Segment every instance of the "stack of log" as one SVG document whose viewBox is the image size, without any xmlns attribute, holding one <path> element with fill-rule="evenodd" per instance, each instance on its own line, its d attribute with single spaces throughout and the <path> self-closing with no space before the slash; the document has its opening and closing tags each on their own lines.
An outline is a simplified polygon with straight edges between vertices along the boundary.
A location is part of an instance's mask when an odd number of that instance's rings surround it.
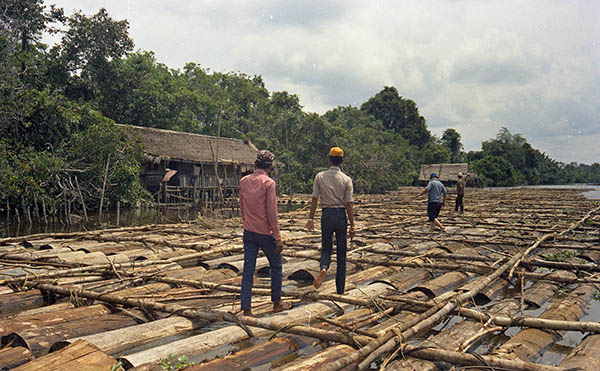
<svg viewBox="0 0 600 371">
<path fill-rule="evenodd" d="M 217 227 L 199 223 L 153 225 L 84 232 L 22 236 L 0 240 L 0 369 L 116 369 L 159 370 L 170 366 L 194 370 L 293 369 L 354 369 L 435 370 L 457 365 L 482 369 L 555 370 L 569 368 L 598 369 L 600 358 L 594 350 L 600 340 L 599 284 L 600 234 L 600 207 L 597 201 L 586 200 L 578 191 L 542 189 L 468 190 L 465 214 L 454 214 L 448 206 L 440 215 L 447 233 L 428 233 L 425 200 L 414 201 L 420 189 L 405 188 L 388 195 L 365 195 L 356 200 L 357 237 L 349 244 L 346 294 L 335 294 L 334 274 L 330 274 L 320 290 L 313 290 L 311 283 L 319 269 L 320 234 L 303 231 L 307 210 L 292 211 L 279 215 L 285 242 L 283 299 L 294 303 L 291 311 L 272 313 L 267 258 L 258 257 L 253 296 L 253 317 L 242 316 L 239 304 L 243 253 L 240 218 L 222 220 Z M 566 337 L 570 345 L 554 352 L 552 347 Z"/>
</svg>

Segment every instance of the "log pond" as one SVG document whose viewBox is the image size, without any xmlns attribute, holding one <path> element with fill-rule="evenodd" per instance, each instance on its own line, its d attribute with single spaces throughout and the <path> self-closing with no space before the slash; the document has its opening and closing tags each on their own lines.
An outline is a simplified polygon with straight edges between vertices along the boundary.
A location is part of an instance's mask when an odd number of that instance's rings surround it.
<svg viewBox="0 0 600 371">
<path fill-rule="evenodd" d="M 156 370 L 171 369 L 206 370 L 339 370 L 343 369 L 444 370 L 453 367 L 526 370 L 598 369 L 600 332 L 600 201 L 583 195 L 589 188 L 544 187 L 466 190 L 464 214 L 454 213 L 452 193 L 440 217 L 446 233 L 428 233 L 425 198 L 417 198 L 420 188 L 406 187 L 387 195 L 359 195 L 355 201 L 357 235 L 349 245 L 346 293 L 335 295 L 335 263 L 319 291 L 310 285 L 319 268 L 320 233 L 304 231 L 309 196 L 293 196 L 297 206 L 280 212 L 280 222 L 285 242 L 283 253 L 283 298 L 294 306 L 288 311 L 272 314 L 268 261 L 259 254 L 252 300 L 256 318 L 241 316 L 239 300 L 243 252 L 240 217 L 222 219 L 200 218 L 184 223 L 134 225 L 86 231 L 46 232 L 0 238 L 0 368 L 21 370 L 64 369 L 108 370 L 113 369 Z"/>
</svg>

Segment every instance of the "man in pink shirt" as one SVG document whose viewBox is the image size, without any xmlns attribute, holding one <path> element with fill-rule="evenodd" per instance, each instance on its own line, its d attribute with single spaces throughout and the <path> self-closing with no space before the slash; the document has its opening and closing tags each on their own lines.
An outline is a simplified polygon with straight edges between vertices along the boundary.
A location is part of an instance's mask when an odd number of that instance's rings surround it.
<svg viewBox="0 0 600 371">
<path fill-rule="evenodd" d="M 291 308 L 290 303 L 281 303 L 282 270 L 281 253 L 283 246 L 283 242 L 280 235 L 277 206 L 275 181 L 268 176 L 273 167 L 274 156 L 269 150 L 260 150 L 255 163 L 256 169 L 252 174 L 245 176 L 241 179 L 239 188 L 240 200 L 240 207 L 244 230 L 243 238 L 244 248 L 244 261 L 241 296 L 241 307 L 245 316 L 253 316 L 251 309 L 251 293 L 258 249 L 262 249 L 270 264 L 271 286 L 271 298 L 273 303 L 273 312 L 279 312 Z"/>
</svg>

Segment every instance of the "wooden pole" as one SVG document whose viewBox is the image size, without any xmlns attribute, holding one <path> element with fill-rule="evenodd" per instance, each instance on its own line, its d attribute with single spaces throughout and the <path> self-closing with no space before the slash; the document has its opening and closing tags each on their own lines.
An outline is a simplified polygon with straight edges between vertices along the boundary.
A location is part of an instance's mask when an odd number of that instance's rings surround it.
<svg viewBox="0 0 600 371">
<path fill-rule="evenodd" d="M 82 206 L 84 217 L 85 222 L 88 223 L 89 221 L 87 213 L 87 211 L 84 198 L 83 197 L 81 189 L 78 181 L 78 177 L 76 175 L 75 177 L 75 181 Z"/>
<path fill-rule="evenodd" d="M 108 174 L 108 170 L 110 161 L 110 152 L 107 156 L 107 157 L 104 174 L 102 187 L 101 190 L 101 194 L 99 206 L 99 214 L 98 216 L 100 224 L 102 221 L 102 212 L 103 206 L 104 196 Z"/>
</svg>

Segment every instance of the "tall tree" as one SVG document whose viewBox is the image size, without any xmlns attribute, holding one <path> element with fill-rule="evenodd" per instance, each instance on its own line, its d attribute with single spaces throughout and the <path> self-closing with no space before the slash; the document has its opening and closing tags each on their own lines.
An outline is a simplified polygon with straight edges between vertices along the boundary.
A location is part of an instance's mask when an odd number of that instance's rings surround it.
<svg viewBox="0 0 600 371">
<path fill-rule="evenodd" d="M 59 54 L 66 69 L 72 76 L 75 89 L 71 89 L 71 93 L 76 96 L 82 96 L 86 98 L 92 98 L 97 94 L 98 86 L 102 84 L 109 84 L 113 82 L 114 78 L 108 67 L 110 61 L 120 58 L 133 50 L 134 44 L 128 33 L 129 24 L 127 20 L 113 20 L 103 7 L 97 13 L 89 17 L 77 12 L 67 19 L 69 28 L 64 34 L 60 44 L 55 51 Z"/>
<path fill-rule="evenodd" d="M 463 151 L 463 146 L 461 142 L 461 136 L 454 128 L 450 128 L 445 130 L 442 136 L 441 141 L 442 145 L 449 149 L 451 156 L 451 161 L 455 162 L 460 160 L 460 156 L 462 149 Z"/>
<path fill-rule="evenodd" d="M 384 128 L 401 134 L 410 144 L 420 147 L 424 146 L 430 139 L 431 135 L 426 126 L 425 118 L 420 115 L 415 102 L 409 99 L 402 98 L 395 87 L 390 87 L 386 86 L 383 90 L 370 99 L 361 106 L 361 110 L 371 115 L 377 120 L 381 120 Z"/>
</svg>

